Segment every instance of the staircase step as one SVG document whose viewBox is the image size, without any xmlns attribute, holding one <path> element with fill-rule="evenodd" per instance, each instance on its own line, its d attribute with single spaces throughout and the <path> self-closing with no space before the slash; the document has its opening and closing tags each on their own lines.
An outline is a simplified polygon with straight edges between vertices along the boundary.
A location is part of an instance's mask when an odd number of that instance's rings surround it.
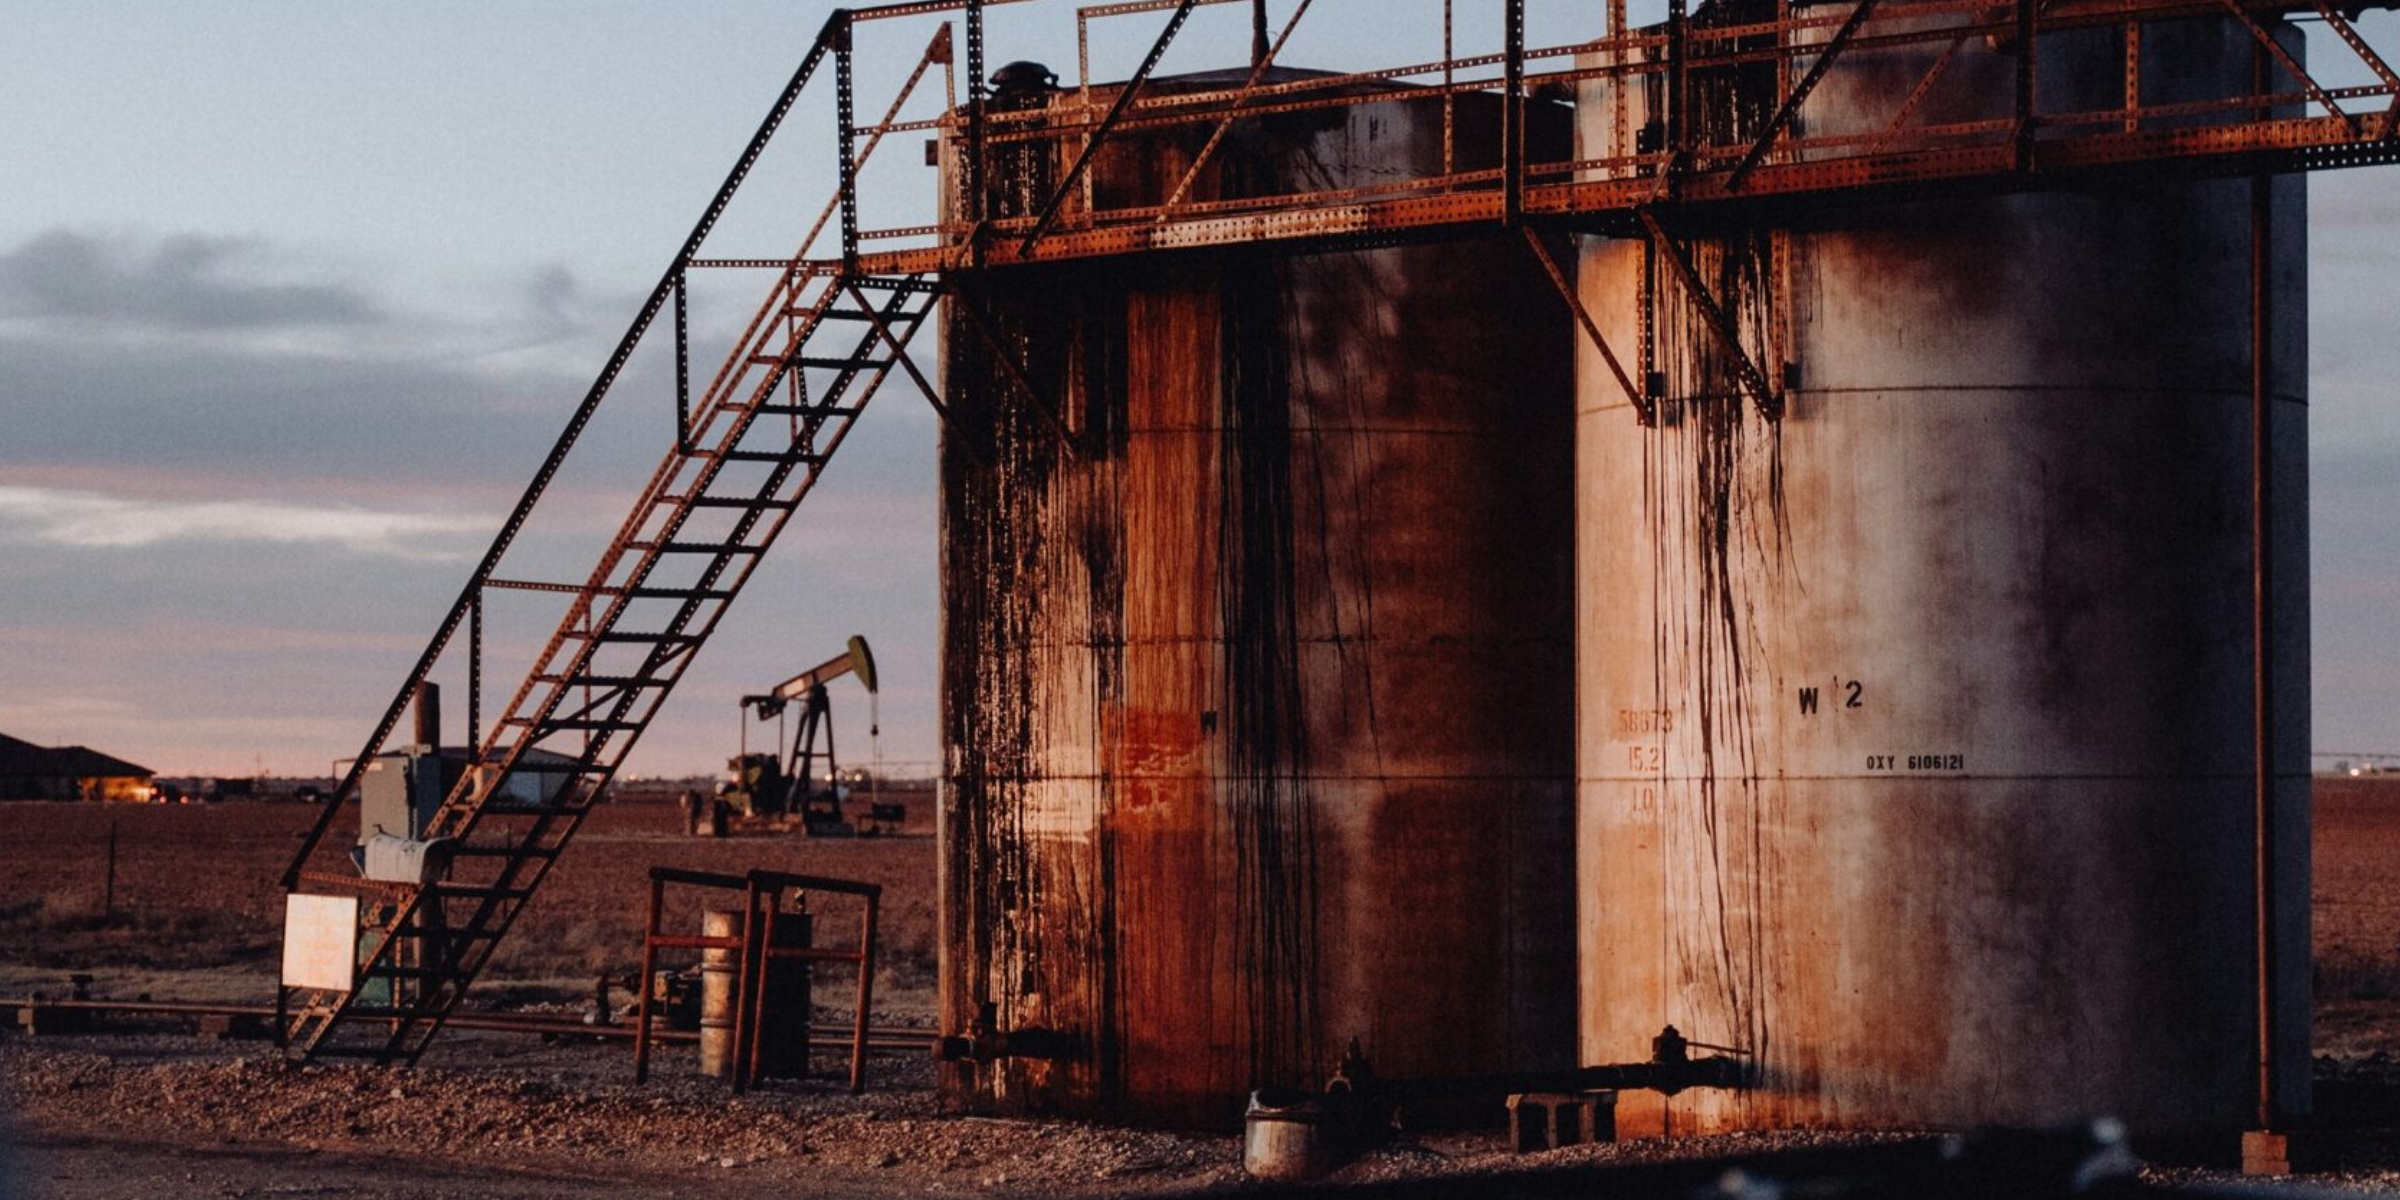
<svg viewBox="0 0 2400 1200">
<path fill-rule="evenodd" d="M 863 411 L 862 406 L 794 405 L 760 404 L 753 411 L 760 415 L 779 416 L 827 416 L 854 417 Z"/>
<path fill-rule="evenodd" d="M 808 355 L 804 354 L 789 358 L 792 365 L 807 369 L 843 371 L 871 370 L 889 366 L 893 360 L 867 357 Z M 761 354 L 750 356 L 748 361 L 754 366 L 776 366 L 788 361 L 784 354 Z"/>
<path fill-rule="evenodd" d="M 888 314 L 869 314 L 863 310 L 852 308 L 838 308 L 822 311 L 819 319 L 871 323 L 878 315 L 885 323 L 897 325 L 914 323 L 922 320 L 928 315 L 930 310 L 915 311 L 905 310 Z M 806 315 L 810 310 L 788 310 L 786 315 Z"/>
<path fill-rule="evenodd" d="M 798 507 L 798 501 L 763 498 L 753 498 L 718 496 L 697 496 L 684 499 L 684 503 L 696 508 L 779 511 L 788 511 Z M 677 498 L 662 498 L 662 503 L 671 502 Z"/>
<path fill-rule="evenodd" d="M 533 677 L 537 683 L 548 685 L 561 685 L 571 688 L 589 687 L 610 689 L 653 688 L 668 686 L 669 681 L 661 678 L 640 676 L 588 675 L 566 675 L 544 674 Z"/>
<path fill-rule="evenodd" d="M 670 542 L 642 542 L 628 543 L 626 549 L 635 551 L 664 553 L 759 554 L 765 552 L 763 547 L 734 543 Z"/>
<path fill-rule="evenodd" d="M 547 732 L 615 732 L 639 729 L 645 727 L 643 722 L 596 719 L 567 718 L 541 721 L 538 725 Z M 532 719 L 512 717 L 504 720 L 502 724 L 517 727 L 529 727 L 537 724 Z"/>
<path fill-rule="evenodd" d="M 585 585 L 572 583 L 491 578 L 485 581 L 483 586 L 488 589 L 528 591 L 557 594 L 575 594 L 581 591 Z"/>
<path fill-rule="evenodd" d="M 825 455 L 797 451 L 767 451 L 732 450 L 728 451 L 697 451 L 692 457 L 716 459 L 727 462 L 791 463 L 812 466 L 822 466 L 827 460 Z"/>
<path fill-rule="evenodd" d="M 732 599 L 733 593 L 727 590 L 646 586 L 633 588 L 608 588 L 596 589 L 596 595 L 619 596 L 631 599 L 693 599 L 716 600 Z M 659 503 L 668 503 L 678 501 L 684 497 L 660 497 Z"/>
<path fill-rule="evenodd" d="M 587 640 L 609 644 L 656 644 L 663 645 L 696 644 L 699 639 L 691 635 L 644 631 L 619 631 L 611 630 L 594 632 L 577 630 L 568 632 L 564 635 L 570 639 Z M 502 724 L 522 724 L 522 718 L 508 718 Z M 669 543 L 670 548 L 682 544 Z"/>
</svg>

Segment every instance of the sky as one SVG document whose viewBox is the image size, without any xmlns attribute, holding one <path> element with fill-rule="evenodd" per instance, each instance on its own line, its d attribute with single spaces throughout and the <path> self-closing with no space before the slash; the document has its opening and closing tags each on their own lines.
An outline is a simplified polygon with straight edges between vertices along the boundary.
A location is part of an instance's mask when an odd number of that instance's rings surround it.
<svg viewBox="0 0 2400 1200">
<path fill-rule="evenodd" d="M 358 748 L 528 477 L 825 17 L 825 3 L 614 0 L 228 0 L 213 4 L 0 2 L 0 439 L 0 731 L 45 744 L 84 743 L 173 774 L 322 773 Z M 883 666 L 879 738 L 868 746 L 861 693 L 836 691 L 844 755 L 907 770 L 937 758 L 935 417 L 898 383 L 881 396 L 631 761 L 636 774 L 715 772 L 740 736 L 734 701 L 867 636 Z M 2392 288 L 2400 272 L 2400 179 L 2382 169 L 2321 174 L 2312 181 L 2314 722 L 2319 749 L 2400 750 L 2400 408 Z M 672 395 L 662 357 L 646 352 L 556 490 L 565 518 L 527 534 L 528 558 L 568 563 L 573 535 L 614 526 L 628 476 L 646 476 Z M 780 257 L 824 198 L 825 114 L 805 105 L 710 252 Z M 1285 61 L 1336 67 L 1437 51 L 1396 44 L 1369 4 L 1327 2 Z M 1036 56 L 1074 77 L 1071 4 L 995 8 L 991 63 Z M 869 226 L 925 220 L 933 185 L 913 136 L 887 151 L 873 184 Z M 862 109 L 883 104 L 932 27 L 894 23 L 862 48 Z M 1235 62 L 1248 36 L 1238 5 L 1203 13 L 1166 69 Z M 1123 76 L 1152 32 L 1145 16 L 1106 23 L 1094 38 L 1095 76 Z M 747 309 L 736 291 L 695 292 L 695 325 L 719 331 Z M 1536 3 L 1536 41 L 1584 6 Z M 495 647 L 534 629 L 496 610 Z"/>
</svg>

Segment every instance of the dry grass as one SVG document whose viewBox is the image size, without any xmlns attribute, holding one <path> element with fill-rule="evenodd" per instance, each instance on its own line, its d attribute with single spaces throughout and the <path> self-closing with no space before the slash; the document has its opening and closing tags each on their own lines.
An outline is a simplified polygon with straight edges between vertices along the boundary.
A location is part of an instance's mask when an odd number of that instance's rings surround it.
<svg viewBox="0 0 2400 1200">
<path fill-rule="evenodd" d="M 219 911 L 194 909 L 120 908 L 113 912 L 74 901 L 57 905 L 40 896 L 0 903 L 0 944 L 19 965 L 49 970 L 128 967 L 156 970 L 205 970 L 245 963 L 268 963 L 278 951 L 274 931 L 260 929 L 257 923 Z"/>
<path fill-rule="evenodd" d="M 128 987 L 135 973 L 160 994 L 220 994 L 229 986 L 266 995 L 272 984 L 282 896 L 277 880 L 314 809 L 296 805 L 233 803 L 215 806 L 139 807 L 0 803 L 0 987 L 45 986 L 66 970 L 96 970 L 104 987 Z M 650 865 L 732 872 L 763 868 L 868 880 L 886 889 L 876 1007 L 894 1015 L 931 1017 L 935 965 L 935 848 L 929 835 L 847 840 L 759 837 L 714 840 L 685 838 L 673 804 L 619 800 L 598 812 L 505 942 L 478 990 L 480 998 L 581 1000 L 597 975 L 635 969 Z M 2343 1042 L 2400 1051 L 2400 1034 L 2390 1018 L 2400 994 L 2400 780 L 2319 780 L 2315 850 L 2317 980 L 2321 1008 L 2338 1011 Z M 118 827 L 117 914 L 100 917 L 110 824 Z M 833 899 L 821 907 L 821 942 L 850 937 L 850 909 Z M 700 899 L 686 893 L 671 910 L 673 926 L 697 929 Z M 930 796 L 913 796 L 912 830 L 930 829 Z M 828 971 L 826 996 L 847 983 Z"/>
<path fill-rule="evenodd" d="M 2342 1001 L 2400 1001 L 2400 947 L 2379 956 L 2348 949 L 2319 954 L 2314 966 L 2315 993 L 2320 1004 Z"/>
<path fill-rule="evenodd" d="M 39 803 L 0 803 L 0 987 L 45 986 L 68 970 L 92 970 L 105 990 L 133 986 L 166 994 L 222 994 L 228 978 L 263 998 L 271 993 L 282 903 L 281 873 L 316 809 L 299 805 L 237 802 L 210 806 L 109 806 Z M 891 1014 L 931 1016 L 934 955 L 934 846 L 927 835 L 816 841 L 796 836 L 693 839 L 680 834 L 680 816 L 672 804 L 619 801 L 599 809 L 513 929 L 476 989 L 479 1000 L 581 1000 L 601 973 L 630 973 L 638 967 L 649 867 L 663 865 L 732 873 L 761 868 L 865 880 L 885 888 L 876 1007 Z M 850 940 L 855 910 L 836 897 L 821 903 L 821 943 Z M 115 914 L 102 918 L 110 825 L 118 831 Z M 670 906 L 670 925 L 697 930 L 701 896 L 684 892 Z M 198 972 L 186 987 L 156 976 L 168 972 Z"/>
</svg>

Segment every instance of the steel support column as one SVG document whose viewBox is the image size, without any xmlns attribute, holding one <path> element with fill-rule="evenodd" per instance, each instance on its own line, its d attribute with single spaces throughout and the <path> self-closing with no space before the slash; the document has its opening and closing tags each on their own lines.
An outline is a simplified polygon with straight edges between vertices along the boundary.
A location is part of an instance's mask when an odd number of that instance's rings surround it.
<svg viewBox="0 0 2400 1200">
<path fill-rule="evenodd" d="M 688 302 L 688 272 L 678 272 L 674 285 L 673 326 L 675 350 L 676 392 L 676 431 L 675 444 L 679 453 L 690 454 L 690 368 Z"/>
<path fill-rule="evenodd" d="M 1505 0 L 1503 123 L 1503 222 L 1510 228 L 1517 228 L 1522 222 L 1527 167 L 1525 75 L 1525 0 Z"/>
<path fill-rule="evenodd" d="M 857 192 L 858 171 L 855 156 L 855 95 L 854 28 L 848 10 L 836 10 L 834 17 L 837 23 L 835 32 L 838 178 L 842 259 L 845 273 L 855 273 L 858 261 L 860 232 Z"/>
<path fill-rule="evenodd" d="M 2015 127 L 2012 143 L 2013 169 L 2019 173 L 2029 173 L 2033 168 L 2033 155 L 2036 137 L 2037 87 L 2036 47 L 2038 40 L 2036 16 L 2039 0 L 2017 0 L 2015 7 Z"/>
<path fill-rule="evenodd" d="M 481 765 L 481 709 L 484 599 L 483 590 L 477 589 L 469 610 L 469 642 L 466 746 L 470 754 L 470 767 Z"/>
<path fill-rule="evenodd" d="M 2252 180 L 2251 213 L 2252 366 L 2251 425 L 2252 438 L 2251 507 L 2253 543 L 2252 614 L 2254 690 L 2254 919 L 2256 928 L 2258 1057 L 2257 1123 L 2262 1131 L 2279 1130 L 2282 1116 L 2276 1095 L 2278 1007 L 2276 993 L 2276 867 L 2273 685 L 2275 676 L 2273 612 L 2273 402 L 2271 237 L 2272 177 L 2260 176 Z"/>
<path fill-rule="evenodd" d="M 965 0 L 964 12 L 967 41 L 968 92 L 965 153 L 961 168 L 962 186 L 966 189 L 962 208 L 968 220 L 967 257 L 970 268 L 982 267 L 982 228 L 986 213 L 986 185 L 983 173 L 986 135 L 985 26 L 984 0 Z"/>
<path fill-rule="evenodd" d="M 1639 424 L 1647 428 L 1655 424 L 1655 407 L 1634 383 L 1577 294 L 1573 284 L 1543 241 L 1540 233 L 1529 227 L 1521 230 L 1526 243 L 1588 339 L 1597 350 L 1633 407 Z"/>
</svg>

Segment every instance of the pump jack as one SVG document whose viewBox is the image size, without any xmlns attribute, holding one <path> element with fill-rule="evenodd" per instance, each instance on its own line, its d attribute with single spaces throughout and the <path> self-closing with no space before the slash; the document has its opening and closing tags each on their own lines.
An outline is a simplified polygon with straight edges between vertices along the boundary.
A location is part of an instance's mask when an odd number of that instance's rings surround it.
<svg viewBox="0 0 2400 1200">
<path fill-rule="evenodd" d="M 855 832 L 843 814 L 828 683 L 854 674 L 872 698 L 879 691 L 874 660 L 865 638 L 853 635 L 843 653 L 781 683 L 766 694 L 742 697 L 744 751 L 728 763 L 734 779 L 719 787 L 719 800 L 741 815 L 769 821 L 796 816 L 810 836 L 843 836 Z M 746 750 L 749 720 L 782 722 L 788 707 L 798 708 L 798 727 L 788 747 L 779 753 L 752 754 Z M 826 779 L 820 788 L 816 763 L 821 755 Z"/>
</svg>

